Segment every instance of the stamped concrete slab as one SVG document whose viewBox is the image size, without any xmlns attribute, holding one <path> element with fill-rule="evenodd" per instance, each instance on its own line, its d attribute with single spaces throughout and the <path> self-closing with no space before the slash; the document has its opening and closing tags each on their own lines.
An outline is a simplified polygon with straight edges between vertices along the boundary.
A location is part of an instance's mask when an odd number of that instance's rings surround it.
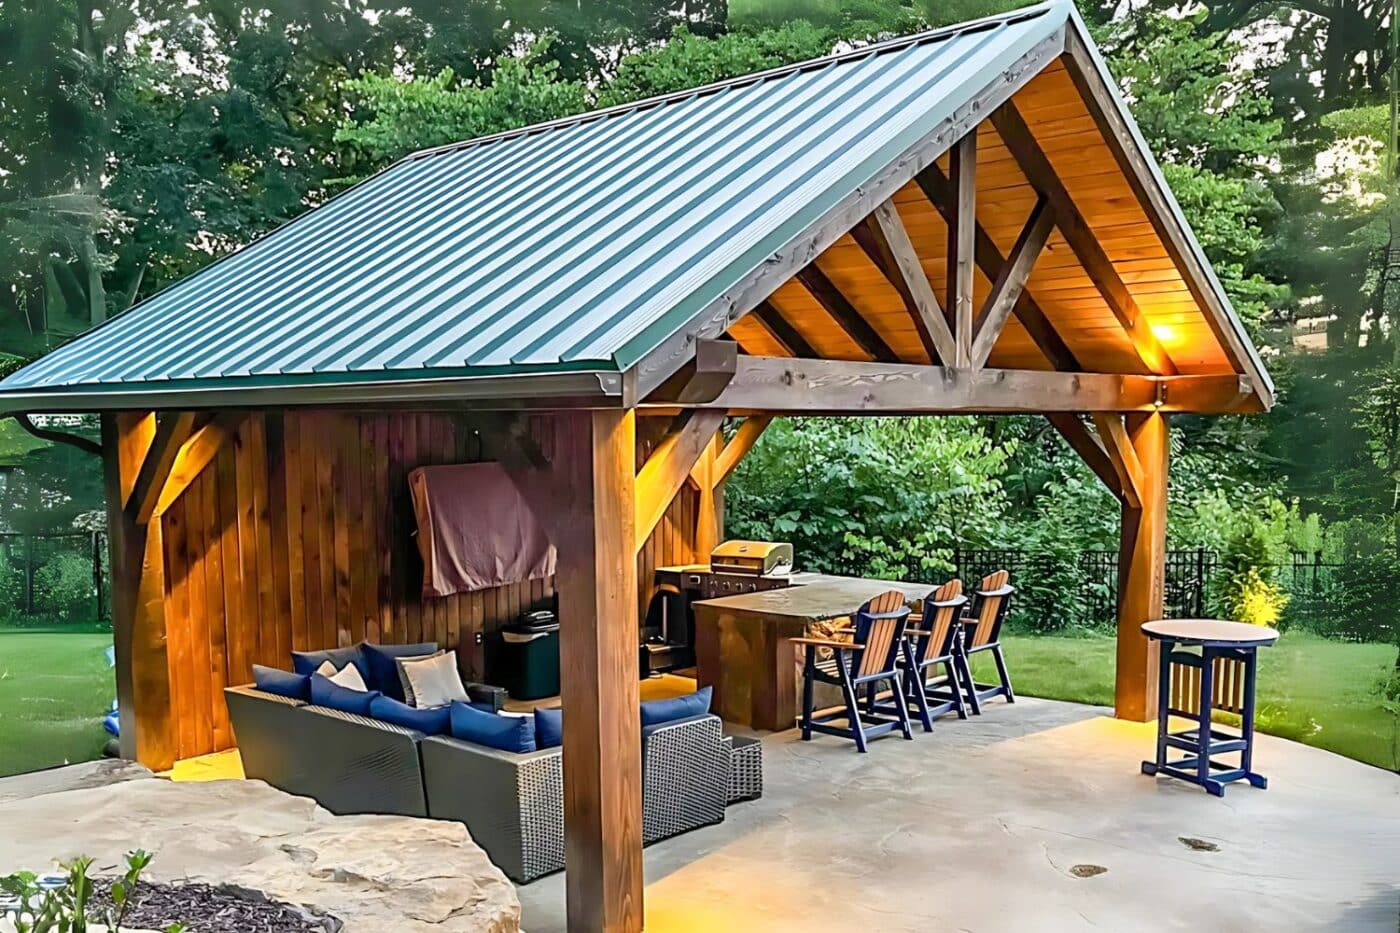
<svg viewBox="0 0 1400 933">
<path fill-rule="evenodd" d="M 0 805 L 0 874 L 22 869 L 45 870 L 57 860 L 85 854 L 96 858 L 96 874 L 116 873 L 127 850 L 140 847 L 156 854 L 147 874 L 153 880 L 229 884 L 260 890 L 273 898 L 340 918 L 347 933 L 378 933 L 389 930 L 411 933 L 511 933 L 519 929 L 519 904 L 513 887 L 470 838 L 462 824 L 392 816 L 335 816 L 306 798 L 292 797 L 258 781 L 173 782 L 151 778 L 14 799 Z"/>
<path fill-rule="evenodd" d="M 730 808 L 726 823 L 661 842 L 646 851 L 648 931 L 763 930 L 767 933 L 830 931 L 1171 931 L 1396 931 L 1400 922 L 1400 776 L 1267 735 L 1261 738 L 1255 762 L 1271 781 L 1267 791 L 1234 785 L 1218 800 L 1189 785 L 1140 775 L 1139 762 L 1153 749 L 1153 726 L 1118 722 L 1098 708 L 1022 698 L 1014 706 L 994 701 L 983 716 L 963 722 L 947 717 L 909 743 L 896 736 L 875 741 L 866 756 L 833 737 L 803 743 L 791 732 L 765 740 L 765 798 Z M 533 933 L 564 931 L 562 878 L 555 876 L 521 888 L 525 927 Z"/>
</svg>

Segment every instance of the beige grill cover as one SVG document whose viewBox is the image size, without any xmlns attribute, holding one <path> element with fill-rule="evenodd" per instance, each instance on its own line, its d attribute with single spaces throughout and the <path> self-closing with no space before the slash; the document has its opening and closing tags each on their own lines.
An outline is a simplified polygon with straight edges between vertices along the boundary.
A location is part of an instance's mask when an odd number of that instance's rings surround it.
<svg viewBox="0 0 1400 933">
<path fill-rule="evenodd" d="M 557 551 L 517 488 L 498 462 L 419 467 L 408 474 L 418 528 L 418 547 L 424 563 L 423 597 L 444 596 L 548 577 L 555 573 Z"/>
</svg>

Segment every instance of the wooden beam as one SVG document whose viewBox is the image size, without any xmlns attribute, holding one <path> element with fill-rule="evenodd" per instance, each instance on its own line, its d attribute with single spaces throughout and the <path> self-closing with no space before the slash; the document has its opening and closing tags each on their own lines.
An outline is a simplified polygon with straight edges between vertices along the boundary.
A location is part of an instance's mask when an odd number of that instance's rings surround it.
<svg viewBox="0 0 1400 933">
<path fill-rule="evenodd" d="M 561 701 L 568 711 L 563 726 L 564 813 L 567 921 L 568 930 L 634 933 L 642 929 L 643 907 L 639 693 L 637 668 L 638 612 L 635 525 L 635 411 L 601 410 L 554 415 L 560 436 L 555 445 L 553 478 L 569 490 L 570 509 L 553 522 L 559 554 L 556 582 L 560 609 Z"/>
<path fill-rule="evenodd" d="M 1116 98 L 1116 91 L 1109 87 L 1095 61 L 1095 56 L 1075 30 L 1067 30 L 1063 63 L 1121 170 L 1140 202 L 1148 207 L 1145 213 L 1173 262 L 1183 272 L 1182 277 L 1235 369 L 1252 377 L 1254 390 L 1260 394 L 1261 410 L 1269 410 L 1274 401 L 1265 372 L 1250 349 L 1247 339 L 1232 321 L 1232 311 L 1213 286 L 1204 256 L 1193 242 L 1185 225 L 1178 220 L 1174 202 L 1154 166 L 1149 163 L 1150 156 L 1137 143 L 1138 135 L 1128 122 Z"/>
<path fill-rule="evenodd" d="M 881 414 L 1008 413 L 1163 411 L 1232 412 L 1254 402 L 1251 396 L 1241 394 L 1241 383 L 1236 376 L 1184 376 L 1172 377 L 996 369 L 966 370 L 922 365 L 798 359 L 753 356 L 739 358 L 735 378 L 715 401 L 685 407 L 711 408 L 734 414 Z M 1173 402 L 1173 398 L 1189 398 L 1192 407 L 1187 409 Z M 1171 389 L 1180 380 L 1192 384 L 1179 393 Z"/>
<path fill-rule="evenodd" d="M 1142 636 L 1142 623 L 1163 617 L 1164 609 L 1167 493 L 1170 449 L 1167 418 L 1159 412 L 1129 416 L 1126 431 L 1142 471 L 1141 507 L 1123 503 L 1120 546 L 1115 691 L 1115 716 L 1134 721 L 1149 721 L 1157 715 L 1158 644 Z"/>
<path fill-rule="evenodd" d="M 1115 413 L 1096 412 L 1091 415 L 1098 433 L 1098 438 L 1106 453 L 1118 478 L 1122 501 L 1130 507 L 1139 508 L 1142 504 L 1142 493 L 1145 483 L 1141 466 L 1125 427 L 1123 419 Z"/>
<path fill-rule="evenodd" d="M 1045 416 L 1050 423 L 1097 476 L 1115 497 L 1121 500 L 1123 493 L 1119 475 L 1101 441 L 1076 415 L 1067 413 L 1050 413 Z"/>
<path fill-rule="evenodd" d="M 154 514 L 161 515 L 172 505 L 213 459 L 222 447 L 236 432 L 244 417 L 243 413 L 222 413 L 193 433 L 180 448 L 166 482 L 160 491 Z"/>
<path fill-rule="evenodd" d="M 813 358 L 820 356 L 810 344 L 782 314 L 777 308 L 767 301 L 762 301 L 756 308 L 754 313 L 757 319 L 787 351 L 789 355 L 796 357 Z"/>
<path fill-rule="evenodd" d="M 143 459 L 125 506 L 131 513 L 137 524 L 145 525 L 154 513 L 160 497 L 181 448 L 192 432 L 195 420 L 195 412 L 177 412 L 161 415 L 148 451 Z"/>
<path fill-rule="evenodd" d="M 732 339 L 699 340 L 693 358 L 652 394 L 662 398 L 689 401 L 707 401 L 716 397 L 733 376 L 739 351 L 739 345 Z"/>
<path fill-rule="evenodd" d="M 166 643 L 165 568 L 161 520 L 140 524 L 125 503 L 137 485 L 138 475 L 152 445 L 156 429 L 154 416 L 142 412 L 102 415 L 103 461 L 108 515 L 109 559 L 112 575 L 115 676 L 120 722 L 120 751 L 123 757 L 136 760 L 154 770 L 165 770 L 173 765 L 177 748 L 172 716 L 170 675 Z"/>
<path fill-rule="evenodd" d="M 912 241 L 892 200 L 886 200 L 865 221 L 852 229 L 853 236 L 867 255 L 901 296 L 931 363 L 951 364 L 955 353 L 953 337 L 942 309 L 923 269 Z"/>
<path fill-rule="evenodd" d="M 1008 102 L 993 112 L 990 119 L 1023 173 L 1040 195 L 1048 200 L 1054 212 L 1056 225 L 1101 294 L 1106 304 L 1125 330 L 1146 372 L 1158 374 L 1176 374 L 1178 370 L 1152 331 L 1149 318 L 1141 310 L 1094 234 L 1090 225 L 1077 208 L 1051 164 L 1012 102 Z"/>
<path fill-rule="evenodd" d="M 635 478 L 636 499 L 634 540 L 638 548 L 643 546 L 686 480 L 695 464 L 718 430 L 726 414 L 722 409 L 686 411 L 677 419 L 677 423 L 657 445 Z"/>
<path fill-rule="evenodd" d="M 954 367 L 970 367 L 973 327 L 973 272 L 976 219 L 976 173 L 977 133 L 975 128 L 956 142 L 950 151 L 950 175 L 954 191 L 950 205 L 951 213 L 949 218 L 946 296 L 953 324 L 955 343 Z"/>
<path fill-rule="evenodd" d="M 836 321 L 856 345 L 878 362 L 899 362 L 899 357 L 874 328 L 836 287 L 814 262 L 799 270 L 796 277 L 812 296 Z"/>
<path fill-rule="evenodd" d="M 1063 52 L 1066 27 L 1058 27 L 984 83 L 983 89 L 927 131 L 882 169 L 856 187 L 789 240 L 767 256 L 649 352 L 636 366 L 639 393 L 644 396 L 667 377 L 692 354 L 695 339 L 715 336 L 728 330 L 738 314 L 745 313 L 852 229 L 860 221 L 946 151 L 953 141 L 966 134 L 988 113 L 1027 85 Z"/>
<path fill-rule="evenodd" d="M 751 415 L 745 419 L 733 436 L 718 455 L 711 479 L 714 486 L 720 486 L 725 482 L 737 467 L 743 458 L 752 448 L 773 419 L 766 415 Z"/>
<path fill-rule="evenodd" d="M 1044 198 L 1039 197 L 1008 258 L 1002 265 L 980 314 L 971 351 L 971 367 L 978 368 L 984 366 L 1012 310 L 1022 295 L 1031 271 L 1045 244 L 1054 225 L 1053 214 Z"/>
<path fill-rule="evenodd" d="M 717 431 L 707 446 L 691 472 L 691 479 L 698 488 L 694 549 L 696 556 L 702 558 L 710 554 L 723 538 L 724 530 L 724 486 L 714 479 L 716 463 L 724 443 L 722 435 Z"/>
<path fill-rule="evenodd" d="M 1066 344 L 1032 296 L 1029 290 L 1024 290 L 1012 310 L 1054 370 L 1079 371 L 1085 368 Z M 952 184 L 937 165 L 933 163 L 916 177 L 916 182 L 934 207 L 948 220 L 951 216 Z M 978 266 L 989 280 L 994 281 L 999 277 L 1006 261 L 996 243 L 979 223 L 975 229 L 974 252 Z"/>
</svg>

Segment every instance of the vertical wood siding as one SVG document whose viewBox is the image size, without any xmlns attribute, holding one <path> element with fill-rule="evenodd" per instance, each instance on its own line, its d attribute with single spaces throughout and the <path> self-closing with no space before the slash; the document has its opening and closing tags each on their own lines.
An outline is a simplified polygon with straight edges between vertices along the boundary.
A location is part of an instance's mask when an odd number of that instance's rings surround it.
<svg viewBox="0 0 1400 933">
<path fill-rule="evenodd" d="M 541 580 L 449 597 L 421 599 L 421 574 L 407 474 L 418 466 L 482 460 L 481 441 L 460 419 L 440 413 L 287 412 L 249 415 L 216 458 L 162 516 L 166 573 L 168 658 L 178 758 L 229 748 L 234 742 L 221 689 L 251 681 L 252 663 L 288 668 L 290 652 L 371 642 L 408 643 L 430 640 L 457 652 L 464 676 L 482 678 L 483 650 L 475 635 L 492 632 L 528 608 L 551 603 L 555 581 Z M 688 486 L 677 498 L 638 557 L 639 610 L 644 616 L 655 566 L 692 562 L 697 496 Z M 552 434 L 542 415 L 532 417 L 532 431 L 547 453 Z M 664 422 L 653 429 L 647 418 L 648 432 L 638 440 L 639 461 L 648 454 Z"/>
</svg>

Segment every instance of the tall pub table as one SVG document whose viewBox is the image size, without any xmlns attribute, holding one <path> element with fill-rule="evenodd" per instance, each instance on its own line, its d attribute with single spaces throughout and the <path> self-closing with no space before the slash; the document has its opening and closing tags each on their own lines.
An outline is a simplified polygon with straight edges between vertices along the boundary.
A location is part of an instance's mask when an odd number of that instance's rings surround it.
<svg viewBox="0 0 1400 933">
<path fill-rule="evenodd" d="M 1163 774 L 1201 786 L 1214 796 L 1223 796 L 1227 783 L 1246 779 L 1255 788 L 1266 788 L 1267 778 L 1253 771 L 1253 753 L 1257 648 L 1274 645 L 1279 632 L 1264 626 L 1214 619 L 1167 619 L 1145 622 L 1141 628 L 1147 638 L 1160 642 L 1156 760 L 1142 762 L 1142 772 L 1149 775 Z M 1238 735 L 1211 722 L 1214 709 L 1240 715 L 1241 725 Z M 1174 716 L 1191 720 L 1190 727 L 1173 732 L 1169 720 Z M 1218 757 L 1235 753 L 1240 756 L 1237 765 Z M 1173 749 L 1185 755 L 1172 761 L 1168 757 Z"/>
</svg>

